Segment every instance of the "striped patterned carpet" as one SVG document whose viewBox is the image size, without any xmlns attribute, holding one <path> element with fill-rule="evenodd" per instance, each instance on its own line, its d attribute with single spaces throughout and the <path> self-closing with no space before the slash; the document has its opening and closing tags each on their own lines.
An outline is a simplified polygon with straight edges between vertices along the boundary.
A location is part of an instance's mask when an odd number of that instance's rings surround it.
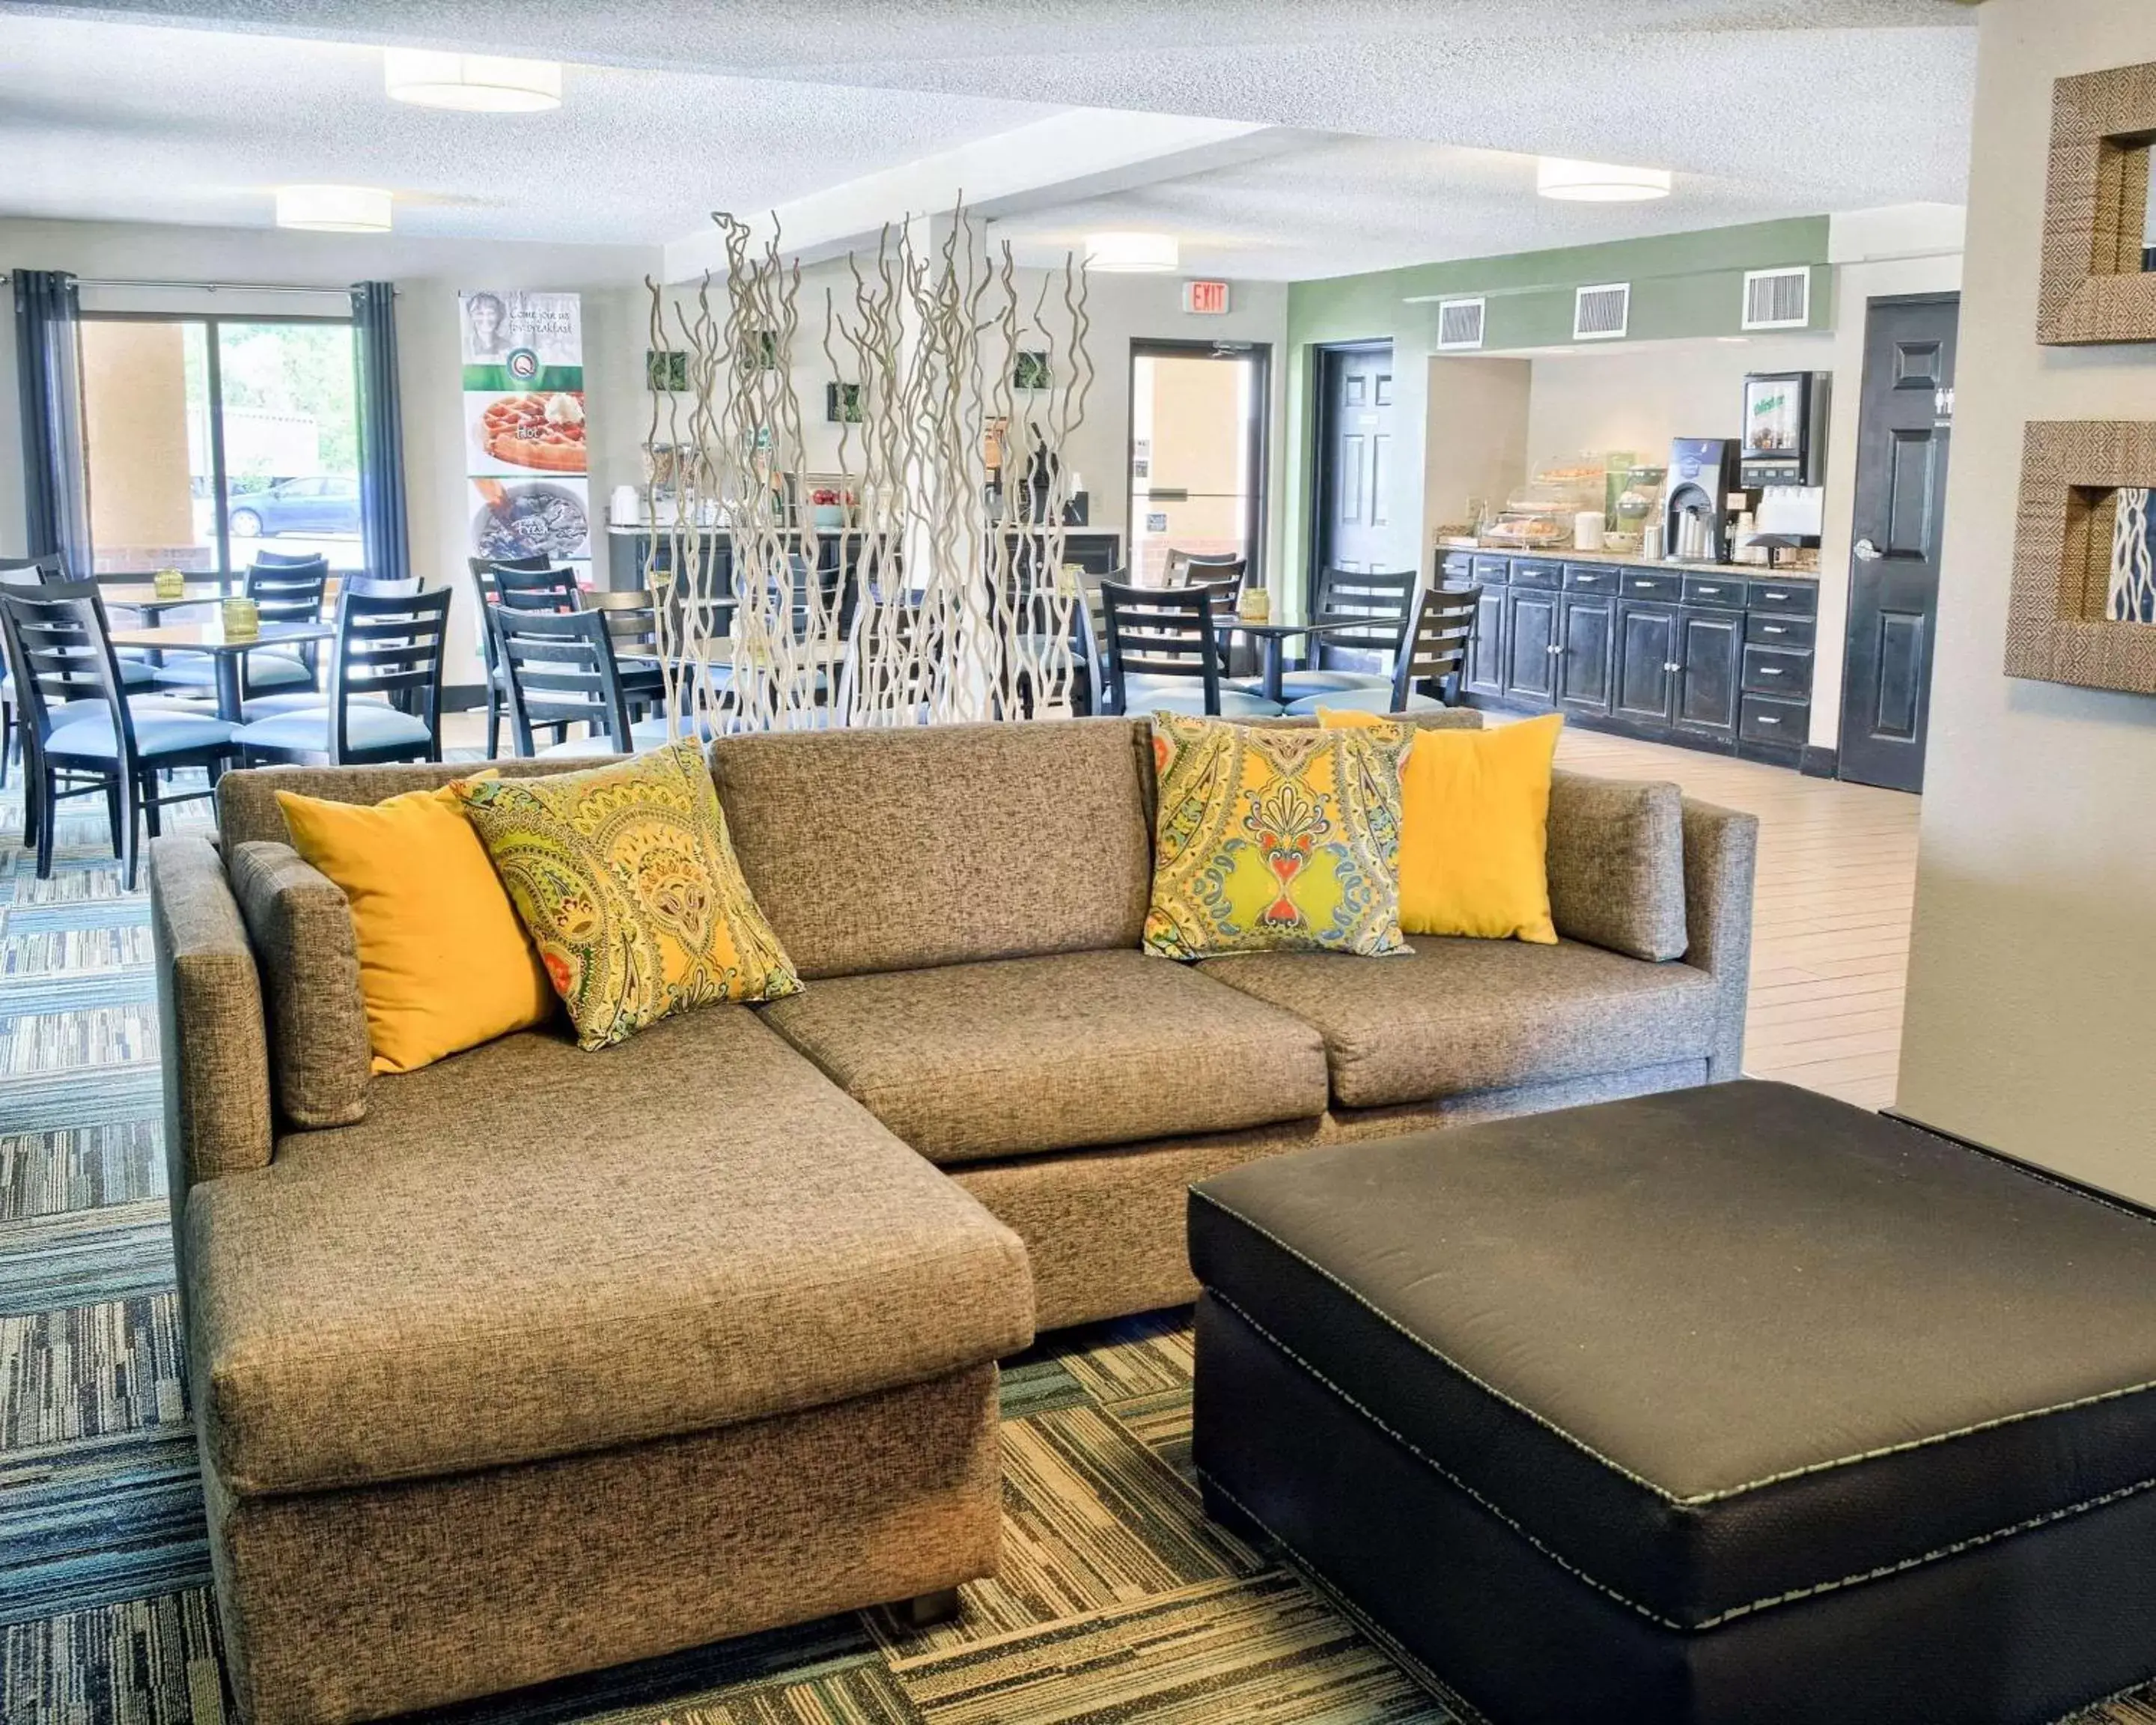
<svg viewBox="0 0 2156 1725">
<path fill-rule="evenodd" d="M 144 903 L 122 894 L 94 820 L 74 819 L 54 880 L 38 883 L 18 843 L 20 808 L 0 799 L 0 1718 L 11 1725 L 213 1725 L 228 1717 L 177 1331 L 159 1140 L 155 1009 Z M 1173 1312 L 1061 1336 L 1005 1368 L 1004 1566 L 996 1579 L 968 1588 L 960 1620 L 927 1630 L 905 1630 L 878 1611 L 849 1615 L 429 1716 L 439 1725 L 1439 1725 L 1456 1717 L 1302 1579 L 1204 1521 L 1188 1473 L 1190 1340 L 1185 1314 Z M 2156 1725 L 2156 1702 L 2146 1693 L 2088 1715 L 2090 1725 Z"/>
</svg>

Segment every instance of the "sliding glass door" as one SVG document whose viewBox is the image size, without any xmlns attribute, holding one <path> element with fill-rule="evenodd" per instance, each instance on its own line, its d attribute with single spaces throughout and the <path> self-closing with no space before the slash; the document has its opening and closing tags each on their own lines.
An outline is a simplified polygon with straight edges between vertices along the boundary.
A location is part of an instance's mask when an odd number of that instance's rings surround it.
<svg viewBox="0 0 2156 1725">
<path fill-rule="evenodd" d="M 333 570 L 361 569 L 357 420 L 352 326 L 348 320 L 276 320 L 85 314 L 81 324 L 85 455 L 94 567 L 97 572 L 141 572 L 164 567 L 220 575 L 245 567 L 258 550 L 327 556 Z"/>
</svg>

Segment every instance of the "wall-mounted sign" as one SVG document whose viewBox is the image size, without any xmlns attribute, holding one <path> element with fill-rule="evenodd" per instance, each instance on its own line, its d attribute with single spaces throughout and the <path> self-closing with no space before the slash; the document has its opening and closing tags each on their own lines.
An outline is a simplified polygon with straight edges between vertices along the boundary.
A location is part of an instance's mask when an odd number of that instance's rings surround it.
<svg viewBox="0 0 2156 1725">
<path fill-rule="evenodd" d="M 1149 533 L 1163 533 L 1168 530 L 1168 516 L 1165 511 L 1148 512 L 1146 517 L 1146 531 Z"/>
<path fill-rule="evenodd" d="M 1226 315 L 1230 308 L 1229 284 L 1225 280 L 1192 280 L 1183 283 L 1183 310 L 1193 315 Z"/>
</svg>

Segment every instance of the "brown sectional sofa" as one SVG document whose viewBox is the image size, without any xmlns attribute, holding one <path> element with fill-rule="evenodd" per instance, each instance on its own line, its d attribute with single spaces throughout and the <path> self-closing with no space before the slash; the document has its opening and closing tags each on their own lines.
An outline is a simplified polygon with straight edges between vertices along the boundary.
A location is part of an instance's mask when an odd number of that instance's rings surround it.
<svg viewBox="0 0 2156 1725">
<path fill-rule="evenodd" d="M 737 737 L 714 745 L 713 773 L 750 886 L 810 986 L 771 1007 L 706 1009 L 592 1055 L 551 1029 L 514 1035 L 414 1074 L 373 1078 L 351 1125 L 294 1126 L 356 1001 L 357 971 L 321 937 L 321 879 L 285 850 L 275 788 L 365 802 L 454 776 L 443 766 L 243 772 L 223 783 L 221 845 L 173 838 L 151 847 L 175 1224 L 220 1603 L 240 1707 L 257 1722 L 372 1718 L 871 1603 L 931 1598 L 997 1565 L 996 1362 L 1045 1329 L 1188 1300 L 1183 1195 L 1189 1182 L 1282 1150 L 1736 1077 L 1742 1051 L 1754 823 L 1654 787 L 1558 775 L 1549 828 L 1557 947 L 1422 939 L 1413 958 L 1260 956 L 1183 967 L 1138 952 L 1150 873 L 1152 750 L 1142 720 Z"/>
</svg>

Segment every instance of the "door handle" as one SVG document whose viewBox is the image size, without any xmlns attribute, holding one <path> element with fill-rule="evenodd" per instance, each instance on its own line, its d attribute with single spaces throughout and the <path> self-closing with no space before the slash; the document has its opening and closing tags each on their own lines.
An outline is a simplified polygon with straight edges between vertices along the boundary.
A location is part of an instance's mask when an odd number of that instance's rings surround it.
<svg viewBox="0 0 2156 1725">
<path fill-rule="evenodd" d="M 1881 560 L 1887 555 L 1868 537 L 1858 539 L 1853 548 L 1853 554 L 1858 560 L 1869 562 Z"/>
</svg>

